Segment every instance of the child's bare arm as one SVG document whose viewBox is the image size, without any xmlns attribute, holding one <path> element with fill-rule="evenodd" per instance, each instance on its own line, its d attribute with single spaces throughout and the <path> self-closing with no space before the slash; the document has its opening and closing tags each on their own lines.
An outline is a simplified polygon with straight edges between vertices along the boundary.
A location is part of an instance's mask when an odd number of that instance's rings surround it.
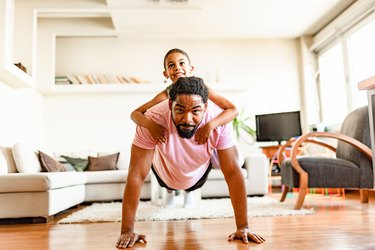
<svg viewBox="0 0 375 250">
<path fill-rule="evenodd" d="M 235 105 L 215 91 L 210 88 L 209 89 L 209 96 L 208 94 L 209 99 L 221 108 L 223 109 L 223 112 L 214 119 L 209 122 L 200 128 L 197 132 L 195 136 L 195 140 L 199 143 L 202 144 L 206 142 L 207 142 L 208 138 L 210 135 L 213 129 L 217 128 L 216 127 L 224 125 L 232 121 L 238 114 L 239 113 Z"/>
<path fill-rule="evenodd" d="M 131 113 L 131 119 L 138 125 L 144 127 L 149 130 L 149 131 L 151 135 L 154 139 L 155 141 L 163 143 L 166 142 L 166 138 L 165 138 L 163 129 L 161 126 L 145 116 L 144 113 L 150 108 L 164 100 L 168 98 L 166 91 L 163 91 L 158 94 L 151 100 L 142 105 L 136 109 Z"/>
</svg>

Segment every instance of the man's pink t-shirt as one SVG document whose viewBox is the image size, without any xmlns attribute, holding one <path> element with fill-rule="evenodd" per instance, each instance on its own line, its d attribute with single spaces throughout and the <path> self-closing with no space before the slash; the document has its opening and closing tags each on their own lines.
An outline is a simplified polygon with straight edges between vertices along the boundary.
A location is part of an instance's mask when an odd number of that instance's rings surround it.
<svg viewBox="0 0 375 250">
<path fill-rule="evenodd" d="M 172 119 L 171 112 L 169 108 L 168 99 L 156 105 L 147 111 L 145 115 L 166 129 L 165 134 L 167 138 L 167 143 L 156 143 L 151 136 L 148 130 L 140 126 L 137 126 L 133 144 L 141 148 L 148 149 L 155 149 L 153 162 L 153 166 L 158 175 L 170 188 L 178 190 L 184 190 L 189 188 L 195 184 L 205 173 L 209 165 L 214 149 L 220 150 L 230 148 L 236 144 L 232 135 L 232 128 L 231 123 L 219 127 L 213 130 L 206 144 L 199 144 L 195 142 L 194 136 L 189 139 L 183 138 L 179 136 L 175 125 Z M 204 115 L 200 127 L 220 114 L 223 110 L 208 100 L 208 107 Z"/>
</svg>

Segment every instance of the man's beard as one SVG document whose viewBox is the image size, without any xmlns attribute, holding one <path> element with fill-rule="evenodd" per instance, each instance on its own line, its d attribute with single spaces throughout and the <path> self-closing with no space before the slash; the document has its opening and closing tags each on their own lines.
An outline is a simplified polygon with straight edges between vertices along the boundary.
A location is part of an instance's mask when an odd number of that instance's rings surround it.
<svg viewBox="0 0 375 250">
<path fill-rule="evenodd" d="M 180 124 L 176 126 L 177 130 L 179 136 L 183 138 L 190 139 L 195 133 L 198 127 L 199 126 L 195 126 L 186 124 Z M 193 129 L 191 130 L 184 130 L 180 128 L 183 126 L 187 127 L 185 126 L 193 127 Z"/>
</svg>

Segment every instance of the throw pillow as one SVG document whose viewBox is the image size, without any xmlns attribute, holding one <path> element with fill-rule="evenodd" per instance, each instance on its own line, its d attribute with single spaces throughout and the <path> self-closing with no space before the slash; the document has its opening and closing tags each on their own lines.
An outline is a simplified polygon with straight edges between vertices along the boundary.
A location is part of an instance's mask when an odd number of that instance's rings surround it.
<svg viewBox="0 0 375 250">
<path fill-rule="evenodd" d="M 60 163 L 56 161 L 51 157 L 41 151 L 39 151 L 39 154 L 38 154 L 41 165 L 43 172 L 62 172 L 66 171 L 65 166 Z"/>
<path fill-rule="evenodd" d="M 117 163 L 120 153 L 117 153 L 109 155 L 100 157 L 92 157 L 90 156 L 88 157 L 89 161 L 87 171 L 94 171 L 113 170 L 117 170 L 117 166 L 116 168 Z"/>
<path fill-rule="evenodd" d="M 76 172 L 76 170 L 72 164 L 68 162 L 64 161 L 60 161 L 60 162 L 65 168 L 67 172 Z"/>
<path fill-rule="evenodd" d="M 19 172 L 17 170 L 16 164 L 14 160 L 12 151 L 12 147 L 0 147 L 0 151 L 5 159 L 6 160 L 7 172 L 8 173 L 15 173 Z"/>
<path fill-rule="evenodd" d="M 14 160 L 16 164 L 16 167 L 19 173 L 36 173 L 41 171 L 42 170 L 40 162 L 38 158 L 38 154 L 36 150 L 31 146 L 27 144 L 23 143 L 17 143 L 13 146 L 12 151 Z"/>
<path fill-rule="evenodd" d="M 116 166 L 118 170 L 128 170 L 130 162 L 130 149 L 128 150 L 120 150 L 118 160 Z M 116 152 L 114 151 L 102 151 L 104 152 L 99 152 L 97 153 L 97 157 L 100 157 L 108 155 L 113 154 Z"/>
<path fill-rule="evenodd" d="M 7 162 L 2 152 L 0 150 L 0 175 L 2 174 L 6 174 L 8 173 L 8 169 Z"/>
<path fill-rule="evenodd" d="M 75 170 L 81 172 L 85 171 L 88 165 L 88 161 L 87 159 L 77 158 L 70 157 L 62 155 L 61 157 L 65 159 L 68 163 L 72 164 Z"/>
</svg>

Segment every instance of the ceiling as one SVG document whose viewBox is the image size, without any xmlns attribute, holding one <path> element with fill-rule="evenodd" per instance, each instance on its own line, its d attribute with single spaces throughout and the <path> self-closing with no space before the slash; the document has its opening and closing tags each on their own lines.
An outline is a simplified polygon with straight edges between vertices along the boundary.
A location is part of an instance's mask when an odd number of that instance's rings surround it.
<svg viewBox="0 0 375 250">
<path fill-rule="evenodd" d="M 135 35 L 174 36 L 186 38 L 290 38 L 314 34 L 356 0 L 190 0 L 186 1 L 170 0 L 107 0 L 108 8 L 113 9 L 111 13 L 113 24 L 118 34 Z"/>
<path fill-rule="evenodd" d="M 111 22 L 110 28 L 116 36 L 143 37 L 201 39 L 222 39 L 293 38 L 305 35 L 313 35 L 321 29 L 356 0 L 105 0 L 81 0 L 77 1 L 69 0 L 55 0 L 53 4 L 47 0 L 41 9 L 39 8 L 40 17 L 49 18 L 70 18 L 69 22 L 82 18 L 99 20 L 106 20 L 105 23 Z M 99 22 L 103 27 L 103 21 Z"/>
</svg>

